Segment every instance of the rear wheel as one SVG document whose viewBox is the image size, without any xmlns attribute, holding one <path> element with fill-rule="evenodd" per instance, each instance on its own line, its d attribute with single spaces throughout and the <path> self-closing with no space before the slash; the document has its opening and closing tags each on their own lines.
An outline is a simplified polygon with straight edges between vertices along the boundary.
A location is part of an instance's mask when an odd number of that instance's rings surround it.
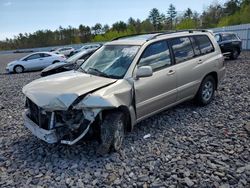
<svg viewBox="0 0 250 188">
<path fill-rule="evenodd" d="M 125 117 L 123 113 L 119 112 L 111 112 L 105 116 L 103 121 L 100 126 L 100 137 L 101 143 L 98 148 L 97 151 L 98 154 L 103 155 L 107 153 L 112 149 L 115 151 L 117 151 L 121 149 L 123 142 L 125 134 Z"/>
<path fill-rule="evenodd" d="M 24 67 L 20 65 L 18 65 L 14 67 L 14 72 L 20 74 L 18 73 L 22 73 L 24 71 Z"/>
<path fill-rule="evenodd" d="M 210 76 L 205 77 L 202 82 L 198 91 L 197 96 L 196 94 L 196 99 L 199 104 L 204 106 L 205 105 L 209 104 L 212 100 L 213 99 L 216 85 L 215 80 L 212 76 L 208 75 Z"/>
<path fill-rule="evenodd" d="M 233 50 L 230 56 L 230 59 L 234 60 L 238 58 L 239 54 L 239 51 L 237 49 L 233 49 Z"/>
</svg>

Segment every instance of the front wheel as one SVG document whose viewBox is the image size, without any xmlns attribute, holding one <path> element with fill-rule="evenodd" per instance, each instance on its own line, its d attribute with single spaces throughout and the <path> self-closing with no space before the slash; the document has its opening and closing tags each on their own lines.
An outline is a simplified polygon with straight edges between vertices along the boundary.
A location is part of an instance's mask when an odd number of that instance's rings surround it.
<svg viewBox="0 0 250 188">
<path fill-rule="evenodd" d="M 19 65 L 18 65 L 14 67 L 14 72 L 18 74 L 23 72 L 24 70 L 23 66 Z"/>
<path fill-rule="evenodd" d="M 105 116 L 103 121 L 100 126 L 100 137 L 101 143 L 98 148 L 97 151 L 98 154 L 103 155 L 107 153 L 112 149 L 115 151 L 117 151 L 121 149 L 123 142 L 125 134 L 125 117 L 123 113 L 119 112 L 110 112 Z"/>
<path fill-rule="evenodd" d="M 197 94 L 196 97 L 197 102 L 201 105 L 203 106 L 209 104 L 212 100 L 214 96 L 215 88 L 216 87 L 215 80 L 212 76 L 208 76 L 204 78 L 201 84 Z"/>
<path fill-rule="evenodd" d="M 238 58 L 239 54 L 239 51 L 237 49 L 233 49 L 233 50 L 231 54 L 230 59 L 234 60 Z"/>
</svg>

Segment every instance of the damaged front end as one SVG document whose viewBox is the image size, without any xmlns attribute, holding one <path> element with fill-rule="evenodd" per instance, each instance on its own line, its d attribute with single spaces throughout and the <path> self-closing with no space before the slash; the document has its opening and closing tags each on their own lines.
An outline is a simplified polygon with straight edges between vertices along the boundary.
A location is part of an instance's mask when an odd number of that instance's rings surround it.
<svg viewBox="0 0 250 188">
<path fill-rule="evenodd" d="M 34 135 L 48 143 L 55 143 L 59 142 L 63 144 L 72 145 L 79 141 L 88 133 L 99 134 L 99 129 L 103 119 L 104 113 L 110 110 L 115 109 L 122 110 L 125 114 L 130 126 L 134 125 L 136 121 L 136 117 L 133 102 L 133 88 L 130 82 L 126 80 L 104 80 L 101 85 L 101 80 L 97 83 L 93 78 L 91 82 L 95 81 L 96 85 L 92 84 L 85 84 L 86 88 L 88 85 L 88 90 L 84 89 L 79 90 L 80 85 L 76 87 L 74 92 L 67 93 L 62 90 L 61 94 L 60 92 L 51 87 L 45 91 L 39 85 L 24 87 L 23 92 L 26 96 L 26 109 L 23 115 L 25 125 Z M 45 85 L 43 81 L 39 84 Z M 56 84 L 55 87 L 59 88 Z"/>
<path fill-rule="evenodd" d="M 79 141 L 81 139 L 88 133 L 90 126 L 94 121 L 95 117 L 98 113 L 97 111 L 89 109 L 70 109 L 66 111 L 58 111 L 60 110 L 50 112 L 45 110 L 37 105 L 28 98 L 26 98 L 26 108 L 27 108 L 23 114 L 24 122 L 25 125 L 34 135 L 48 143 L 55 143 L 59 142 L 63 144 L 72 145 Z"/>
</svg>

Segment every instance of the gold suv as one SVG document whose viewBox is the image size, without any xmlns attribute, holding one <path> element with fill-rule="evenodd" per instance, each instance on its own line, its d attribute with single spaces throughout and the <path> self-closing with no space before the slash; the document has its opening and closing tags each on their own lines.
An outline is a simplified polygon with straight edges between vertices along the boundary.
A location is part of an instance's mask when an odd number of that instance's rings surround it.
<svg viewBox="0 0 250 188">
<path fill-rule="evenodd" d="M 199 104 L 205 105 L 211 102 L 218 85 L 225 73 L 224 59 L 220 49 L 214 37 L 210 32 L 203 30 L 191 30 L 174 32 L 145 34 L 118 38 L 105 44 L 86 60 L 79 69 L 57 74 L 36 80 L 23 87 L 23 92 L 26 96 L 26 109 L 23 114 L 25 126 L 37 137 L 49 143 L 61 143 L 71 145 L 82 139 L 85 135 L 97 136 L 100 142 L 97 151 L 102 154 L 110 151 L 110 149 L 119 150 L 122 145 L 125 131 L 132 131 L 134 125 L 144 119 L 168 108 L 187 100 L 195 98 Z"/>
</svg>

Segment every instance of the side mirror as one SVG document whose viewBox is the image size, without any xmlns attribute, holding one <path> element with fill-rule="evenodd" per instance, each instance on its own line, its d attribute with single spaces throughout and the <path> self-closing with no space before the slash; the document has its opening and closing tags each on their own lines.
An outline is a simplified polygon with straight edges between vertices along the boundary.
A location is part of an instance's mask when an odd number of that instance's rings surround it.
<svg viewBox="0 0 250 188">
<path fill-rule="evenodd" d="M 76 63 L 79 67 L 85 60 L 84 59 L 80 59 L 76 61 Z"/>
<path fill-rule="evenodd" d="M 143 77 L 149 77 L 153 75 L 153 71 L 151 66 L 142 66 L 138 68 L 136 72 L 136 77 L 137 79 Z"/>
</svg>

